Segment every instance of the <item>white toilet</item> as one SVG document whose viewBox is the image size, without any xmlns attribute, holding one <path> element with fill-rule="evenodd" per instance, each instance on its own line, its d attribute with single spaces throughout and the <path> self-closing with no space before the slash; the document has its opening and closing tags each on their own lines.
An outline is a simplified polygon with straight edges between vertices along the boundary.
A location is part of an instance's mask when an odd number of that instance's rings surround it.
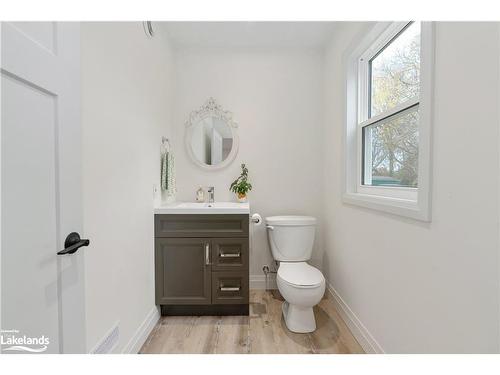
<svg viewBox="0 0 500 375">
<path fill-rule="evenodd" d="M 316 221 L 315 217 L 301 216 L 275 216 L 265 218 L 269 242 L 274 259 L 280 263 L 277 273 L 277 282 L 278 288 L 285 301 L 282 306 L 284 318 L 289 331 L 300 333 L 312 332 L 317 328 L 313 312 L 313 306 L 319 303 L 325 292 L 325 279 L 320 271 L 305 262 L 310 259 L 314 242 Z"/>
</svg>

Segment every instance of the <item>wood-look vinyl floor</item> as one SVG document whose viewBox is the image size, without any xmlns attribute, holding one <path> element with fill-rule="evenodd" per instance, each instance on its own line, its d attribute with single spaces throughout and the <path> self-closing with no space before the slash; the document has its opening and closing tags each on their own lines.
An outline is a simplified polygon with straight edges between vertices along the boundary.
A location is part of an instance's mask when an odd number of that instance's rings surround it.
<svg viewBox="0 0 500 375">
<path fill-rule="evenodd" d="M 362 349 L 337 312 L 331 299 L 326 296 L 314 309 L 317 326 L 317 331 L 307 334 L 298 334 L 288 331 L 283 320 L 281 307 L 283 300 L 278 291 L 250 290 L 250 316 L 163 316 L 153 330 L 139 353 L 150 354 L 158 353 L 169 354 L 196 354 L 200 353 L 213 354 L 240 354 L 244 353 L 263 354 L 355 353 L 363 353 Z"/>
</svg>

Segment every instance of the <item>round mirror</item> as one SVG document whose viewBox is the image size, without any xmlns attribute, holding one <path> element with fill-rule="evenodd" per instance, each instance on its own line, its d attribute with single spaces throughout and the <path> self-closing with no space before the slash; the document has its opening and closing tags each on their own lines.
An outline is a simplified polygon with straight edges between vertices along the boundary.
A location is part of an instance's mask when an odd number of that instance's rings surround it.
<svg viewBox="0 0 500 375">
<path fill-rule="evenodd" d="M 232 113 L 223 110 L 211 97 L 200 110 L 191 112 L 190 118 L 186 123 L 186 147 L 189 155 L 194 163 L 205 169 L 217 169 L 226 166 L 233 161 L 237 153 L 238 141 L 236 131 L 237 125 L 232 119 Z"/>
</svg>

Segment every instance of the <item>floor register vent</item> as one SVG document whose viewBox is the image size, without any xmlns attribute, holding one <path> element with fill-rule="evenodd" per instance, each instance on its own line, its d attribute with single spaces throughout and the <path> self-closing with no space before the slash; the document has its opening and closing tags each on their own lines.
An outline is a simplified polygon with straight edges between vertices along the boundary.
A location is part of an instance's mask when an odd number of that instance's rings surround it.
<svg viewBox="0 0 500 375">
<path fill-rule="evenodd" d="M 113 327 L 101 341 L 97 345 L 91 352 L 91 354 L 105 354 L 112 353 L 116 346 L 118 342 L 119 338 L 119 321 Z"/>
</svg>

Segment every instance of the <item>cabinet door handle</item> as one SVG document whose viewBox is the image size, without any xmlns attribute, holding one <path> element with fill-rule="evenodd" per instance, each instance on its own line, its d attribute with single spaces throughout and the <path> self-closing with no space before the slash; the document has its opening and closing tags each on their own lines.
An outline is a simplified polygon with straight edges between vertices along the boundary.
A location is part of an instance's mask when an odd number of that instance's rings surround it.
<svg viewBox="0 0 500 375">
<path fill-rule="evenodd" d="M 207 266 L 210 265 L 210 244 L 207 242 L 205 245 L 205 263 Z"/>
<path fill-rule="evenodd" d="M 221 253 L 220 252 L 219 257 L 224 258 L 238 258 L 242 255 L 239 253 Z"/>
<path fill-rule="evenodd" d="M 240 287 L 227 287 L 221 286 L 220 289 L 222 291 L 240 291 Z"/>
</svg>

